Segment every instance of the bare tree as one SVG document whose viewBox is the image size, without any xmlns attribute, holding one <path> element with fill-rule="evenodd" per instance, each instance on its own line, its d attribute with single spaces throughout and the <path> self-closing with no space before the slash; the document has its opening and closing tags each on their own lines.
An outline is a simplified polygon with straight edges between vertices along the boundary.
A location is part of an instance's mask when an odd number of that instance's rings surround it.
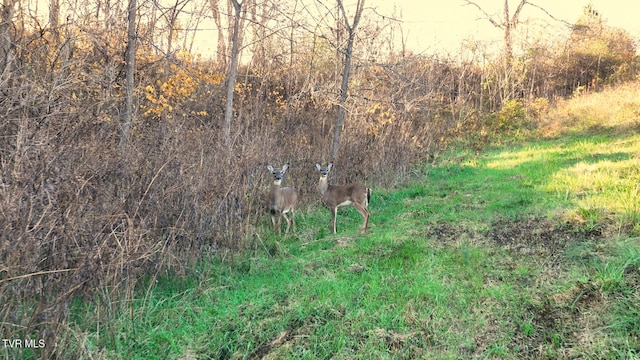
<svg viewBox="0 0 640 360">
<path fill-rule="evenodd" d="M 14 60 L 14 56 L 10 29 L 11 31 L 13 16 L 15 11 L 14 7 L 17 2 L 14 0 L 3 0 L 2 7 L 0 10 L 0 88 L 4 87 L 6 82 L 9 78 L 11 73 Z"/>
<path fill-rule="evenodd" d="M 510 15 L 509 4 L 509 0 L 504 0 L 503 11 L 502 18 L 497 19 L 491 16 L 479 5 L 475 1 L 465 0 L 466 4 L 474 6 L 483 13 L 483 14 L 491 24 L 497 28 L 502 29 L 504 33 L 504 50 L 505 58 L 509 64 L 512 62 L 513 56 L 513 52 L 512 31 L 516 28 L 519 23 L 519 17 L 524 5 L 528 4 L 528 0 L 519 0 L 519 2 L 514 13 Z"/>
<path fill-rule="evenodd" d="M 504 47 L 504 68 L 502 90 L 502 96 L 503 100 L 512 98 L 514 94 L 514 84 L 512 84 L 513 56 L 513 32 L 519 23 L 519 19 L 521 12 L 525 5 L 529 3 L 528 0 L 520 0 L 515 11 L 511 14 L 509 6 L 509 0 L 504 0 L 502 18 L 496 18 L 490 15 L 479 5 L 475 1 L 465 0 L 467 5 L 472 5 L 482 12 L 490 23 L 503 31 Z"/>
<path fill-rule="evenodd" d="M 193 6 L 192 13 L 186 25 L 186 28 L 191 30 L 191 35 L 189 36 L 185 35 L 183 39 L 183 48 L 187 50 L 190 53 L 192 53 L 195 40 L 200 29 L 200 23 L 204 20 L 206 16 L 205 14 L 208 8 L 207 3 L 205 2 L 196 2 Z"/>
<path fill-rule="evenodd" d="M 49 23 L 52 35 L 57 46 L 60 42 L 59 24 L 60 10 L 60 0 L 50 0 L 49 5 Z"/>
<path fill-rule="evenodd" d="M 341 15 L 343 16 L 348 35 L 347 46 L 343 53 L 344 57 L 344 62 L 338 109 L 331 150 L 331 159 L 335 159 L 339 148 L 341 135 L 344 124 L 345 110 L 345 104 L 347 99 L 352 57 L 357 27 L 360 21 L 364 6 L 365 0 L 358 0 L 356 6 L 353 22 L 350 25 L 342 0 L 337 0 L 337 4 Z"/>
<path fill-rule="evenodd" d="M 125 73 L 126 78 L 125 95 L 125 106 L 124 117 L 121 129 L 120 145 L 127 145 L 129 141 L 130 131 L 133 120 L 133 113 L 134 83 L 135 61 L 136 37 L 136 16 L 137 0 L 129 0 L 128 9 L 128 27 L 127 44 L 125 56 Z"/>
<path fill-rule="evenodd" d="M 497 18 L 490 15 L 477 2 L 469 0 L 465 0 L 465 4 L 476 7 L 487 19 L 492 25 L 503 31 L 504 47 L 504 77 L 502 87 L 502 96 L 503 100 L 511 98 L 525 89 L 516 90 L 517 86 L 513 82 L 514 77 L 513 72 L 513 33 L 520 23 L 520 16 L 523 9 L 526 5 L 530 7 L 536 8 L 544 13 L 552 19 L 570 25 L 564 21 L 556 18 L 542 7 L 533 3 L 528 0 L 519 0 L 515 10 L 511 13 L 509 5 L 509 0 L 504 0 L 501 18 Z"/>
<path fill-rule="evenodd" d="M 226 46 L 224 35 L 224 30 L 222 25 L 220 12 L 219 5 L 220 0 L 210 0 L 210 4 L 214 22 L 216 26 L 217 30 L 218 37 L 217 42 L 217 57 L 218 63 L 226 67 L 227 63 L 226 56 L 227 51 Z"/>
<path fill-rule="evenodd" d="M 175 36 L 176 28 L 176 24 L 179 16 L 185 7 L 189 4 L 190 0 L 176 0 L 174 4 L 168 7 L 164 7 L 159 1 L 155 0 L 155 6 L 162 10 L 162 15 L 166 20 L 168 28 L 167 46 L 166 55 L 170 57 L 172 53 L 173 49 L 172 47 Z"/>
<path fill-rule="evenodd" d="M 231 124 L 233 116 L 233 96 L 237 75 L 237 68 L 239 59 L 240 47 L 239 41 L 240 37 L 240 27 L 242 7 L 244 1 L 240 2 L 237 0 L 231 0 L 234 9 L 233 28 L 231 35 L 231 56 L 227 82 L 226 87 L 226 102 L 225 109 L 224 132 L 225 141 L 227 145 L 231 145 L 231 138 L 230 134 L 231 130 Z"/>
</svg>

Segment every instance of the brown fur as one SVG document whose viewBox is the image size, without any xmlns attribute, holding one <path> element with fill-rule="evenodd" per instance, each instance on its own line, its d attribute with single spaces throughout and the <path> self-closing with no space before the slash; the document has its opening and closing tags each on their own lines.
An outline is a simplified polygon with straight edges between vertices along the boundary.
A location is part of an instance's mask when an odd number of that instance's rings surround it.
<svg viewBox="0 0 640 360">
<path fill-rule="evenodd" d="M 332 228 L 334 233 L 336 233 L 336 220 L 338 207 L 342 206 L 353 205 L 356 210 L 360 213 L 363 218 L 363 223 L 361 227 L 362 232 L 367 230 L 370 214 L 368 210 L 368 205 L 370 200 L 371 192 L 370 188 L 358 183 L 346 185 L 328 185 L 328 174 L 334 165 L 331 163 L 325 168 L 316 163 L 316 167 L 321 174 L 321 176 L 318 184 L 318 188 L 324 203 L 332 212 Z"/>
</svg>

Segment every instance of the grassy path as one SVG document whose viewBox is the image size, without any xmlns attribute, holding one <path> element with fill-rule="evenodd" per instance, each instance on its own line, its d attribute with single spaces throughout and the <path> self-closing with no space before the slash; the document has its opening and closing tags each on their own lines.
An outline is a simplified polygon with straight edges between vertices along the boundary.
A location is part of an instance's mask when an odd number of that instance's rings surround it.
<svg viewBox="0 0 640 360">
<path fill-rule="evenodd" d="M 632 358 L 640 356 L 640 210 L 638 202 L 640 171 L 640 135 L 620 137 L 585 136 L 562 140 L 547 140 L 509 147 L 496 148 L 478 156 L 456 153 L 432 166 L 417 170 L 413 182 L 398 190 L 373 190 L 371 229 L 365 236 L 356 232 L 361 218 L 353 209 L 341 212 L 338 235 L 327 235 L 330 213 L 323 209 L 310 209 L 301 216 L 296 236 L 283 240 L 270 235 L 258 242 L 254 253 L 230 264 L 202 263 L 199 274 L 185 279 L 167 275 L 150 292 L 140 292 L 118 322 L 96 325 L 89 312 L 78 326 L 85 335 L 82 345 L 106 358 L 139 359 L 259 359 L 360 359 L 565 358 Z"/>
</svg>

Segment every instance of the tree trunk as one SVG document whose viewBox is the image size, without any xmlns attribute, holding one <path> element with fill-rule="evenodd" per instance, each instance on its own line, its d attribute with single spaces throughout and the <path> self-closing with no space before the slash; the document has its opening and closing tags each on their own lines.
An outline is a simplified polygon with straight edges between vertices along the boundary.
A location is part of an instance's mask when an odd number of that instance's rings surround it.
<svg viewBox="0 0 640 360">
<path fill-rule="evenodd" d="M 59 20 L 60 12 L 60 0 L 50 0 L 49 5 L 49 24 L 54 41 L 56 46 L 60 44 Z"/>
<path fill-rule="evenodd" d="M 518 20 L 515 18 L 512 20 L 510 16 L 509 9 L 509 5 L 508 0 L 505 0 L 504 5 L 504 35 L 505 57 L 508 67 L 512 63 L 513 53 L 512 37 L 511 32 L 514 22 Z"/>
<path fill-rule="evenodd" d="M 347 15 L 343 5 L 342 0 L 337 0 L 338 5 L 343 16 L 348 33 L 348 38 L 347 47 L 344 54 L 344 64 L 342 78 L 342 82 L 340 90 L 340 97 L 337 114 L 336 122 L 331 149 L 331 159 L 335 161 L 339 149 L 341 134 L 344 126 L 345 106 L 348 94 L 348 87 L 351 69 L 351 64 L 356 31 L 361 16 L 363 11 L 365 0 L 358 0 L 354 17 L 353 24 L 348 23 Z"/>
<path fill-rule="evenodd" d="M 210 4 L 212 12 L 214 22 L 216 26 L 217 30 L 217 56 L 216 56 L 218 64 L 222 65 L 223 68 L 226 68 L 227 64 L 226 54 L 227 52 L 226 44 L 224 34 L 224 30 L 222 26 L 220 13 L 219 6 L 219 0 L 210 0 Z"/>
<path fill-rule="evenodd" d="M 129 143 L 130 137 L 130 130 L 132 125 L 134 114 L 133 115 L 134 91 L 135 54 L 136 46 L 136 14 L 137 0 L 129 0 L 128 13 L 128 31 L 127 44 L 125 56 L 125 75 L 126 79 L 125 92 L 125 108 L 123 122 L 121 128 L 121 133 L 120 144 L 122 148 Z"/>
<path fill-rule="evenodd" d="M 4 89 L 7 85 L 7 83 L 12 74 L 14 59 L 14 55 L 12 45 L 11 32 L 13 17 L 15 11 L 14 6 L 16 2 L 13 0 L 4 0 L 2 4 L 0 19 L 0 89 Z"/>
<path fill-rule="evenodd" d="M 224 134 L 226 145 L 231 145 L 231 126 L 233 115 L 233 96 L 237 75 L 237 66 L 239 59 L 239 37 L 242 5 L 242 3 L 237 0 L 231 0 L 234 8 L 234 16 L 233 31 L 231 37 L 231 59 L 227 81 L 225 114 L 224 129 Z"/>
</svg>

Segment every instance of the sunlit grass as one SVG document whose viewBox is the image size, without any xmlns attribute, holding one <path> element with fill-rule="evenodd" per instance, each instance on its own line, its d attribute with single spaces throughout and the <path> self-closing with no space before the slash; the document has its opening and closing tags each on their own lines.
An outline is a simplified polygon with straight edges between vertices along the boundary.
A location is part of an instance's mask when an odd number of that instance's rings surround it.
<svg viewBox="0 0 640 360">
<path fill-rule="evenodd" d="M 542 120 L 541 133 L 547 136 L 557 136 L 562 134 L 591 132 L 595 134 L 604 131 L 608 131 L 618 134 L 630 133 L 636 131 L 640 128 L 640 82 L 633 82 L 614 87 L 565 100 L 560 100 Z"/>
<path fill-rule="evenodd" d="M 586 222 L 613 220 L 621 227 L 630 226 L 637 231 L 639 203 L 638 185 L 640 181 L 640 150 L 640 136 L 634 135 L 618 140 L 613 139 L 606 145 L 599 143 L 588 144 L 588 140 L 581 140 L 577 147 L 566 146 L 557 155 L 567 159 L 567 153 L 572 154 L 573 160 L 569 159 L 568 165 L 554 172 L 544 190 L 571 201 L 576 205 L 573 210 L 569 210 L 568 217 L 574 216 Z"/>
<path fill-rule="evenodd" d="M 120 315 L 110 324 L 100 324 L 90 306 L 79 310 L 74 331 L 94 358 L 125 359 L 228 359 L 254 358 L 277 359 L 403 359 L 505 358 L 509 359 L 568 358 L 637 358 L 640 353 L 640 301 L 637 290 L 640 279 L 640 221 L 638 196 L 640 184 L 640 135 L 631 132 L 596 134 L 581 131 L 582 125 L 575 123 L 570 137 L 534 139 L 522 144 L 496 147 L 482 154 L 472 154 L 464 149 L 454 149 L 435 163 L 416 168 L 412 180 L 399 189 L 374 189 L 369 232 L 359 234 L 361 218 L 353 208 L 340 209 L 337 235 L 329 233 L 330 213 L 324 208 L 310 206 L 300 212 L 297 231 L 284 239 L 264 229 L 246 252 L 226 261 L 205 257 L 187 279 L 169 273 L 134 295 L 130 303 L 110 306 Z"/>
</svg>

